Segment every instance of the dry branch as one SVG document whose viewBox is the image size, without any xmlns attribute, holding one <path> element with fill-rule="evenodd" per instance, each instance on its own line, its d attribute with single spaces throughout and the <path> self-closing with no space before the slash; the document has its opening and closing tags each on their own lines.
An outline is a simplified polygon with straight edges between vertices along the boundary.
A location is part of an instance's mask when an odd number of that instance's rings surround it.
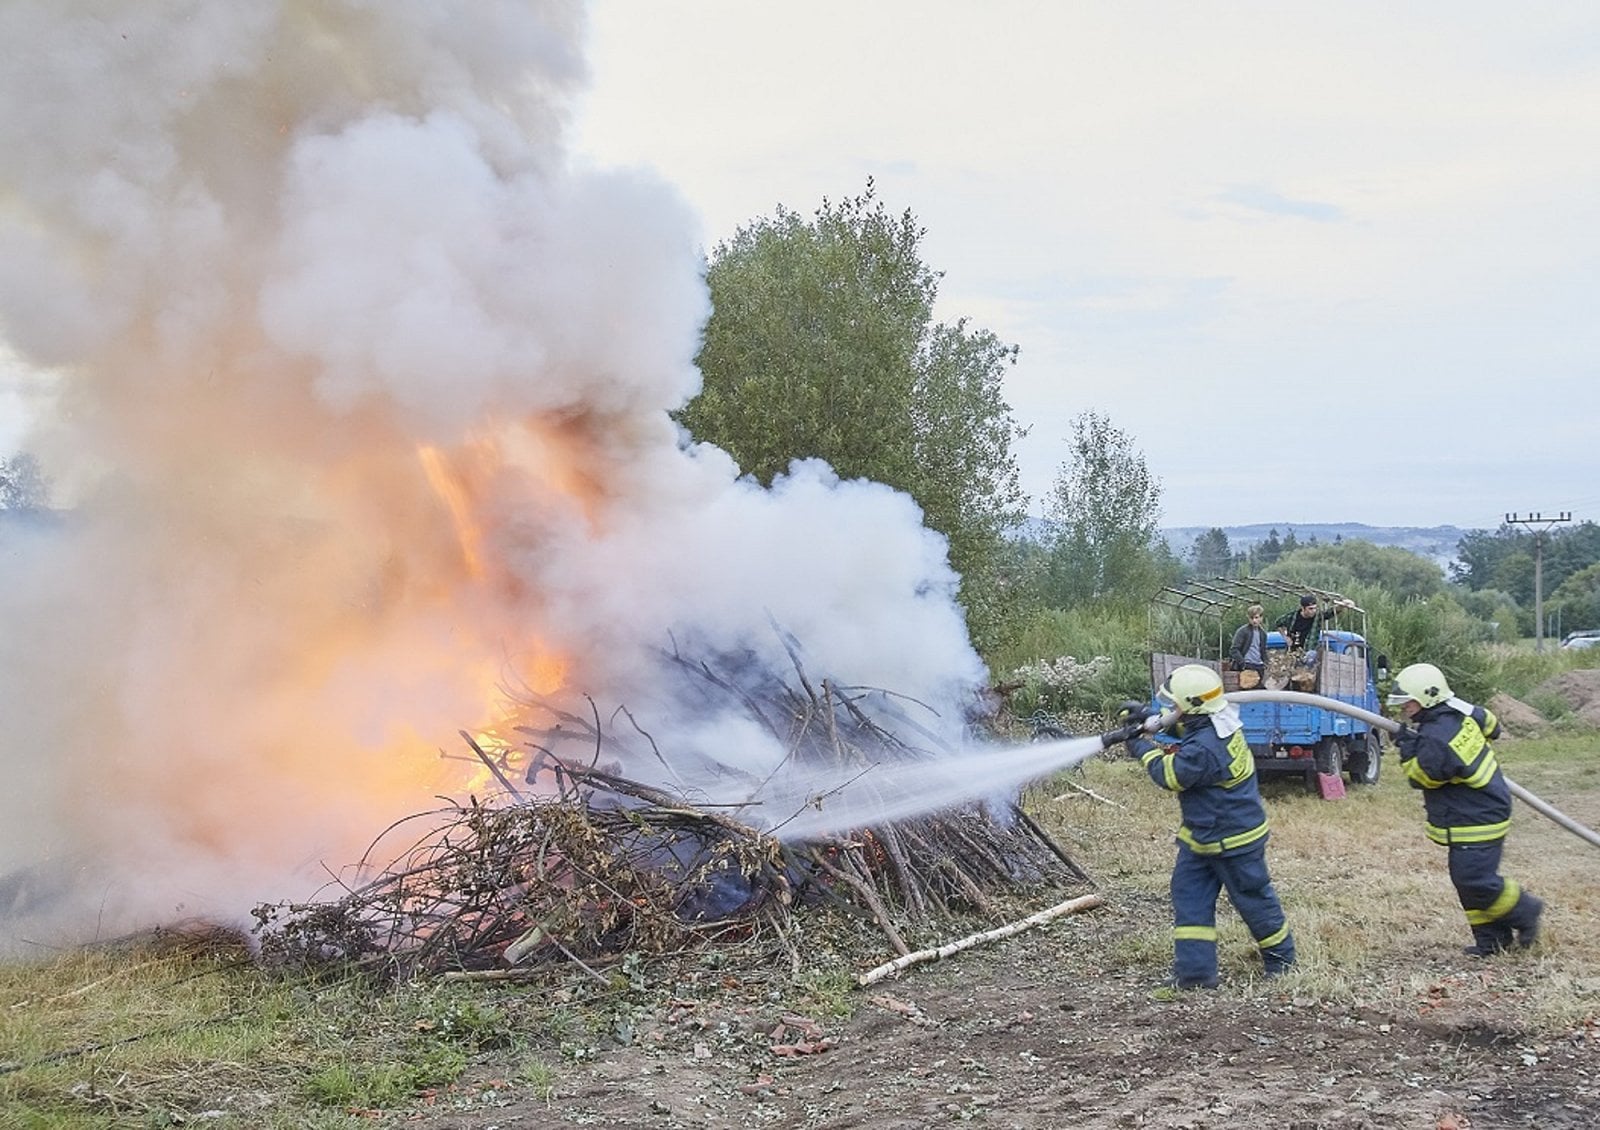
<svg viewBox="0 0 1600 1130">
<path fill-rule="evenodd" d="M 1068 780 L 1067 785 L 1081 794 L 1106 805 L 1117 808 L 1124 808 L 1125 806 L 1115 801 L 1111 800 L 1084 786 L 1080 785 L 1075 782 Z M 1052 798 L 1057 801 L 1068 799 L 1065 793 Z"/>
<path fill-rule="evenodd" d="M 1102 905 L 1101 897 L 1091 894 L 1066 901 L 1028 917 L 985 932 L 970 935 L 942 946 L 906 954 L 857 976 L 858 987 L 865 987 L 897 973 L 914 964 L 943 958 L 984 943 L 1005 938 L 1063 915 L 1075 913 Z"/>
</svg>

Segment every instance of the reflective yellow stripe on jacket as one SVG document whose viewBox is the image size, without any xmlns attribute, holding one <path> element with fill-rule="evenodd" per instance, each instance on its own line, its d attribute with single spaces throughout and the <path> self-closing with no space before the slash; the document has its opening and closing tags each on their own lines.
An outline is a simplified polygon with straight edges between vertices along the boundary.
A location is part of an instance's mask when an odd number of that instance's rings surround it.
<svg viewBox="0 0 1600 1130">
<path fill-rule="evenodd" d="M 1177 838 L 1184 843 L 1195 853 L 1201 855 L 1219 855 L 1226 851 L 1253 843 L 1266 835 L 1269 830 L 1268 822 L 1264 821 L 1252 829 L 1210 843 L 1197 840 L 1187 826 L 1180 827 L 1177 833 Z"/>
<path fill-rule="evenodd" d="M 1165 758 L 1162 767 L 1162 785 L 1170 791 L 1182 791 L 1176 776 L 1174 751 L 1158 746 L 1142 754 L 1141 764 L 1148 768 L 1150 762 L 1158 758 Z"/>
<path fill-rule="evenodd" d="M 1221 782 L 1222 788 L 1231 790 L 1256 774 L 1254 757 L 1242 729 L 1233 732 L 1226 746 L 1230 758 L 1229 769 L 1231 775 L 1228 780 Z"/>
<path fill-rule="evenodd" d="M 1430 840 L 1443 845 L 1479 843 L 1494 841 L 1505 837 L 1509 831 L 1510 819 L 1492 824 L 1446 827 L 1440 827 L 1430 823 L 1425 825 L 1426 833 Z"/>
</svg>

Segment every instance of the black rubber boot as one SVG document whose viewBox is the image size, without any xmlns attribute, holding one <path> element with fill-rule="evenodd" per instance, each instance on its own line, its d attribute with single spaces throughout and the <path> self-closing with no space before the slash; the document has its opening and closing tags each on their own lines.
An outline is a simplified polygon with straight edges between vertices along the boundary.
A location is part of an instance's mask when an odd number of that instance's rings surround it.
<svg viewBox="0 0 1600 1130">
<path fill-rule="evenodd" d="M 1181 980 L 1175 977 L 1168 977 L 1159 987 L 1164 989 L 1181 991 L 1204 990 L 1216 990 L 1219 986 L 1218 979 L 1198 980 L 1193 979 Z"/>
<path fill-rule="evenodd" d="M 1501 953 L 1512 947 L 1514 938 L 1512 928 L 1502 923 L 1497 923 L 1490 926 L 1473 927 L 1473 933 L 1475 940 L 1474 944 L 1464 948 L 1463 953 L 1471 956 L 1486 957 Z"/>
<path fill-rule="evenodd" d="M 1529 948 L 1536 942 L 1540 932 L 1540 921 L 1544 907 L 1543 901 L 1532 895 L 1524 894 L 1515 910 L 1515 943 L 1522 948 Z"/>
</svg>

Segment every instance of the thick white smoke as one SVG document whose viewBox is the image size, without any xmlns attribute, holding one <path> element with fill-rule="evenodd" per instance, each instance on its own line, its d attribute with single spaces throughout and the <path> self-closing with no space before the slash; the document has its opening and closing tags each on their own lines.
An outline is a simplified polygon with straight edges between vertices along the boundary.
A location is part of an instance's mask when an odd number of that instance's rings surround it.
<svg viewBox="0 0 1600 1130">
<path fill-rule="evenodd" d="M 0 71 L 0 335 L 26 361 L 53 374 L 57 410 L 28 442 L 72 508 L 58 530 L 5 542 L 0 560 L 0 944 L 84 938 L 192 914 L 241 921 L 253 903 L 302 896 L 357 856 L 378 829 L 461 785 L 463 764 L 439 756 L 492 711 L 495 682 L 553 656 L 575 690 L 647 711 L 720 759 L 760 766 L 777 756 L 737 719 L 680 718 L 661 697 L 655 653 L 673 638 L 787 664 L 772 621 L 800 639 L 816 672 L 935 703 L 951 727 L 982 669 L 965 636 L 943 547 L 906 496 L 805 463 L 769 491 L 747 482 L 721 451 L 685 445 L 667 415 L 697 390 L 693 358 L 708 309 L 693 217 L 667 187 L 640 173 L 580 171 L 563 152 L 562 119 L 582 78 L 582 10 L 569 3 L 408 0 L 143 0 L 8 0 L 0 12 L 9 65 Z"/>
</svg>

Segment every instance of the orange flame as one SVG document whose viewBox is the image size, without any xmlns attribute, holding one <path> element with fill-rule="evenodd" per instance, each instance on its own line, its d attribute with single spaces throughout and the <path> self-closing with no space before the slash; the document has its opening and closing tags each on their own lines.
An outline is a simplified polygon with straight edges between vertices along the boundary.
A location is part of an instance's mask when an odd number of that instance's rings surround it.
<svg viewBox="0 0 1600 1130">
<path fill-rule="evenodd" d="M 482 529 L 475 519 L 466 483 L 450 467 L 440 449 L 432 445 L 419 445 L 418 455 L 429 484 L 450 511 L 469 577 L 479 580 L 483 579 Z"/>
<path fill-rule="evenodd" d="M 543 428 L 526 421 L 521 427 L 504 430 L 498 438 L 478 438 L 451 454 L 434 445 L 419 445 L 417 455 L 428 484 L 449 513 L 468 580 L 481 592 L 498 587 L 485 606 L 496 621 L 503 610 L 500 602 L 519 599 L 516 586 L 495 584 L 503 576 L 489 556 L 495 543 L 487 537 L 483 509 L 494 489 L 507 483 L 502 474 L 514 463 L 515 478 L 536 480 L 550 494 L 561 494 L 586 510 L 585 482 L 570 471 L 570 445 L 557 428 Z M 520 764 L 527 754 L 515 729 L 521 712 L 514 703 L 519 689 L 543 696 L 554 694 L 568 683 L 570 659 L 537 638 L 508 649 L 502 642 L 493 646 L 499 654 L 493 660 L 486 658 L 471 679 L 483 688 L 484 709 L 478 724 L 468 729 L 478 750 L 464 743 L 444 756 L 469 761 L 476 767 L 466 774 L 465 789 L 477 795 L 502 791 L 500 776 L 483 761 L 486 756 L 512 783 L 520 783 Z M 483 616 L 483 610 L 461 609 L 462 617 Z"/>
</svg>

